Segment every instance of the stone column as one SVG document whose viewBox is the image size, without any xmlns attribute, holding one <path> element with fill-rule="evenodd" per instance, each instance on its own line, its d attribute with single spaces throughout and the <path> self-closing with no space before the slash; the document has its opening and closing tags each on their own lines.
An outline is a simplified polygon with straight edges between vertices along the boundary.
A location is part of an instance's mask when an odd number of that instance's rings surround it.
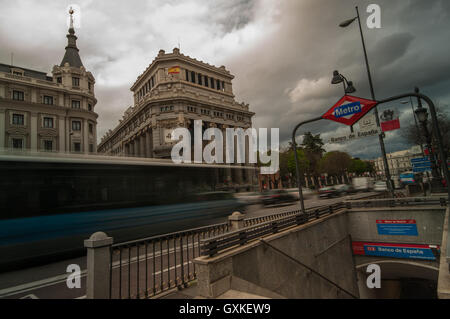
<svg viewBox="0 0 450 319">
<path fill-rule="evenodd" d="M 66 135 L 65 119 L 64 117 L 60 117 L 59 120 L 59 152 L 64 152 L 65 150 L 66 145 L 65 144 L 65 133 Z"/>
<path fill-rule="evenodd" d="M 32 151 L 37 151 L 37 130 L 38 124 L 37 117 L 37 113 L 31 113 L 31 117 L 30 134 L 30 143 L 31 141 L 30 147 Z"/>
<path fill-rule="evenodd" d="M 87 119 L 84 119 L 83 122 L 83 129 L 84 127 L 83 133 L 83 137 L 84 153 L 89 153 L 89 142 L 88 138 L 89 134 L 88 127 L 88 123 Z"/>
<path fill-rule="evenodd" d="M 225 124 L 223 127 L 223 133 L 224 141 L 223 146 L 224 150 L 223 151 L 224 161 L 225 165 L 231 165 L 227 163 L 226 162 L 226 151 L 227 147 L 226 134 L 226 130 L 227 126 Z M 232 181 L 232 177 L 231 168 L 227 167 L 225 169 L 225 178 L 228 182 L 229 185 Z"/>
<path fill-rule="evenodd" d="M 113 238 L 108 236 L 102 232 L 96 232 L 90 236 L 90 238 L 84 241 L 84 245 L 87 249 L 87 269 L 86 292 L 87 299 L 109 299 L 110 289 L 110 247 L 113 242 Z"/>
<path fill-rule="evenodd" d="M 129 146 L 129 152 L 128 156 L 132 156 L 130 157 L 134 156 L 134 142 L 132 141 L 130 141 Z"/>
<path fill-rule="evenodd" d="M 140 152 L 139 143 L 140 145 L 139 141 L 139 137 L 137 135 L 134 140 L 134 155 L 135 157 L 139 157 Z"/>
<path fill-rule="evenodd" d="M 149 128 L 145 134 L 146 138 L 146 157 L 148 158 L 152 158 L 153 156 L 153 138 L 151 132 L 152 128 Z"/>
<path fill-rule="evenodd" d="M 233 214 L 228 217 L 229 222 L 231 226 L 231 231 L 234 231 L 239 229 L 244 228 L 244 214 L 241 213 L 236 211 L 237 212 L 231 213 Z"/>
<path fill-rule="evenodd" d="M 141 134 L 143 135 L 140 135 L 140 157 L 141 157 L 145 158 L 146 156 L 146 138 L 145 134 Z"/>
<path fill-rule="evenodd" d="M 0 149 L 6 148 L 5 147 L 5 112 L 4 110 L 0 110 Z"/>
</svg>

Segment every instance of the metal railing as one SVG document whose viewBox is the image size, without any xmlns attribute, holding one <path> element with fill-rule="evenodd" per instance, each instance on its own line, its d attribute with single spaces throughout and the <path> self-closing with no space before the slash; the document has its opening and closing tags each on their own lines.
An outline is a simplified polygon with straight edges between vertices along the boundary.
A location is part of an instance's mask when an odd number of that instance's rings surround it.
<svg viewBox="0 0 450 319">
<path fill-rule="evenodd" d="M 112 245 L 110 249 L 110 271 L 109 298 L 139 298 L 148 298 L 177 287 L 186 287 L 188 282 L 196 278 L 195 266 L 193 260 L 200 255 L 200 240 L 210 236 L 214 236 L 227 232 L 230 226 L 227 222 L 203 227 L 136 240 Z"/>
<path fill-rule="evenodd" d="M 435 205 L 446 206 L 448 200 L 444 197 L 403 197 L 401 198 L 393 198 L 373 199 L 359 200 L 345 201 L 347 209 L 355 208 L 385 207 L 414 206 L 423 205 Z"/>
<path fill-rule="evenodd" d="M 300 211 L 296 211 L 286 217 L 283 217 L 243 228 L 238 230 L 229 232 L 212 237 L 202 239 L 200 242 L 201 246 L 200 250 L 202 256 L 213 256 L 222 251 L 228 248 L 239 245 L 243 245 L 254 239 L 279 232 L 290 227 L 303 224 L 313 219 L 317 219 L 325 215 L 332 214 L 342 209 L 347 209 L 345 203 L 341 202 L 330 205 L 312 208 L 306 210 L 306 214 L 301 214 Z"/>
<path fill-rule="evenodd" d="M 149 298 L 157 296 L 172 289 L 185 287 L 197 276 L 194 259 L 203 255 L 211 256 L 233 245 L 242 245 L 254 239 L 283 230 L 289 227 L 302 224 L 349 207 L 347 202 L 341 202 L 330 205 L 308 208 L 305 215 L 301 214 L 299 210 L 287 211 L 265 216 L 245 219 L 241 222 L 231 220 L 223 223 L 130 241 L 114 244 L 103 244 L 104 240 L 93 235 L 89 240 L 96 242 L 87 246 L 94 257 L 88 258 L 88 262 L 91 266 L 91 276 L 98 277 L 94 274 L 106 274 L 104 278 L 88 284 L 89 298 Z M 370 198 L 383 197 L 383 193 L 369 196 Z M 373 201 L 366 198 L 364 202 Z M 101 252 L 105 247 L 107 252 Z M 107 235 L 102 233 L 104 239 Z"/>
</svg>

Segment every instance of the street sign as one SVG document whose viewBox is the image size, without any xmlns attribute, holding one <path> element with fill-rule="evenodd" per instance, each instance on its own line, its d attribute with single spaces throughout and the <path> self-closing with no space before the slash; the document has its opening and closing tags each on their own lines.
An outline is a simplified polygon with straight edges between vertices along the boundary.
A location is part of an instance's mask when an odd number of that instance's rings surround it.
<svg viewBox="0 0 450 319">
<path fill-rule="evenodd" d="M 359 122 L 359 127 L 361 132 L 368 132 L 374 130 L 378 129 L 377 128 L 376 118 L 374 114 L 368 114 L 362 118 L 361 119 Z"/>
<path fill-rule="evenodd" d="M 416 173 L 424 172 L 428 171 L 432 171 L 431 167 L 413 167 L 413 172 Z"/>
<path fill-rule="evenodd" d="M 424 157 L 422 158 L 417 158 L 411 159 L 411 164 L 414 165 L 416 163 L 425 162 L 429 161 L 428 157 Z"/>
<path fill-rule="evenodd" d="M 400 127 L 400 122 L 396 110 L 392 109 L 385 109 L 381 114 L 380 119 L 382 131 L 385 132 L 399 129 Z"/>
<path fill-rule="evenodd" d="M 404 220 L 376 220 L 377 230 L 379 235 L 387 235 L 408 236 L 418 236 L 418 233 L 416 220 L 412 219 L 408 219 Z"/>
<path fill-rule="evenodd" d="M 355 131 L 355 132 L 340 136 L 332 137 L 329 139 L 329 143 L 343 143 L 352 141 L 357 139 L 366 137 L 379 135 L 381 132 L 381 130 L 376 128 L 369 131 Z"/>
<path fill-rule="evenodd" d="M 334 121 L 351 126 L 353 125 L 366 114 L 374 107 L 379 103 L 376 101 L 345 95 L 330 109 L 322 116 L 322 118 Z"/>
<path fill-rule="evenodd" d="M 439 251 L 440 247 L 438 246 L 423 244 L 378 243 L 364 242 L 352 242 L 353 254 L 357 255 L 374 256 L 387 257 L 409 259 L 436 260 L 436 255 Z"/>
<path fill-rule="evenodd" d="M 411 159 L 411 163 L 413 168 L 413 172 L 416 173 L 428 171 L 431 171 L 431 162 L 428 157 L 424 157 L 422 158 L 417 158 Z"/>
</svg>

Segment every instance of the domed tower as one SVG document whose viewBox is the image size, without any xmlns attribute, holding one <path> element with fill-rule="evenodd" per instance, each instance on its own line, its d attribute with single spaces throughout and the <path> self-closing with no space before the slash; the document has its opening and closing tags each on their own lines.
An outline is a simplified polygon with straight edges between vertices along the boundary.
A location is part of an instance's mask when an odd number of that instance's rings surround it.
<svg viewBox="0 0 450 319">
<path fill-rule="evenodd" d="M 69 94 L 64 94 L 64 106 L 71 109 L 74 118 L 77 117 L 81 124 L 81 128 L 78 130 L 78 124 L 68 125 L 71 129 L 69 133 L 70 139 L 70 151 L 90 153 L 95 152 L 97 143 L 91 138 L 96 138 L 96 120 L 94 124 L 91 119 L 93 114 L 97 119 L 97 114 L 93 111 L 97 102 L 94 91 L 95 79 L 91 72 L 87 71 L 83 65 L 79 53 L 76 42 L 77 38 L 73 24 L 73 16 L 74 10 L 70 7 L 70 25 L 67 36 L 68 42 L 66 47 L 64 56 L 59 66 L 55 65 L 52 71 L 54 82 L 66 89 Z M 70 122 L 74 121 L 70 118 Z"/>
</svg>

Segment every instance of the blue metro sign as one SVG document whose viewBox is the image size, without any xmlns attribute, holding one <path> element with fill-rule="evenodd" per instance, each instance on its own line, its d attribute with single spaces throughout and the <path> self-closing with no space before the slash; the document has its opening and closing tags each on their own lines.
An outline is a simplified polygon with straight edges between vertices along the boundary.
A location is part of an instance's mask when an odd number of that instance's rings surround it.
<svg viewBox="0 0 450 319">
<path fill-rule="evenodd" d="M 336 118 L 340 118 L 346 116 L 354 114 L 361 112 L 362 108 L 361 109 L 361 104 L 358 100 L 358 102 L 355 102 L 343 105 L 335 109 L 333 113 L 332 113 Z"/>
</svg>

